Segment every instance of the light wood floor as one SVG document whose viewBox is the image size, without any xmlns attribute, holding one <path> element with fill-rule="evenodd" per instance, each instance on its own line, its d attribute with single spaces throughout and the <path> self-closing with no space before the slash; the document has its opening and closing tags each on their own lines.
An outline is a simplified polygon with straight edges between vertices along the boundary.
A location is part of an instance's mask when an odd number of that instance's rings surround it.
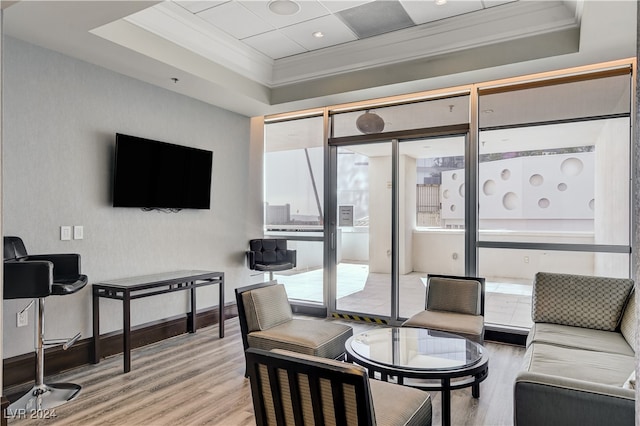
<svg viewBox="0 0 640 426">
<path fill-rule="evenodd" d="M 113 356 L 96 365 L 85 366 L 55 377 L 47 378 L 47 382 L 72 382 L 83 386 L 81 394 L 73 401 L 55 409 L 55 418 L 38 420 L 30 419 L 9 419 L 9 425 L 171 425 L 255 425 L 249 383 L 244 377 L 244 361 L 238 319 L 234 318 L 226 321 L 225 338 L 219 340 L 217 326 L 203 328 L 195 334 L 179 336 L 132 351 L 132 372 L 122 374 L 122 355 Z M 512 384 L 521 364 L 524 348 L 488 342 L 484 344 L 490 355 L 489 377 L 481 384 L 481 398 L 473 399 L 469 388 L 452 392 L 452 422 L 457 425 L 512 425 Z M 434 411 L 433 424 L 440 425 L 440 394 L 435 392 L 431 394 Z M 348 321 L 356 333 L 373 326 Z"/>
</svg>

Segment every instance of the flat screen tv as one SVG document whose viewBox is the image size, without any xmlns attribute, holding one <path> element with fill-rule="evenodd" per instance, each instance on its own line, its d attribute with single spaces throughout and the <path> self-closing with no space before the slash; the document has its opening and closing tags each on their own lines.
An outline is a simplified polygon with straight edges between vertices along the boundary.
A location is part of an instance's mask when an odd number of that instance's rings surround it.
<svg viewBox="0 0 640 426">
<path fill-rule="evenodd" d="M 115 165 L 113 195 L 113 207 L 131 207 L 147 209 L 210 209 L 210 202 L 213 152 L 209 151 L 117 133 L 116 138 Z"/>
</svg>

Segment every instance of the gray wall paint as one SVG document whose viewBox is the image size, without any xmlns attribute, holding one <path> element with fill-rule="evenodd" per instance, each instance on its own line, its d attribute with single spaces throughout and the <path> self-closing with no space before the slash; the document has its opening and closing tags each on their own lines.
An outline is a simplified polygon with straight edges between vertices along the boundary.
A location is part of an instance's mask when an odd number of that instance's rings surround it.
<svg viewBox="0 0 640 426">
<path fill-rule="evenodd" d="M 249 167 L 262 161 L 261 141 L 251 142 L 248 118 L 57 53 L 7 37 L 3 48 L 4 66 L 3 170 L 4 234 L 22 236 L 30 253 L 76 252 L 81 254 L 83 271 L 91 282 L 179 269 L 203 269 L 225 271 L 227 303 L 233 300 L 233 288 L 246 284 L 251 278 L 243 260 L 248 239 L 262 235 L 262 200 L 251 188 L 262 188 L 260 169 Z M 187 210 L 172 214 L 111 207 L 111 184 L 116 131 L 211 150 L 214 156 L 211 210 Z M 71 336 L 80 330 L 85 338 L 91 336 L 91 292 L 89 285 L 76 295 L 46 298 L 46 331 L 49 338 Z M 30 311 L 28 327 L 16 328 L 16 314 L 28 301 L 4 301 L 4 357 L 32 352 L 34 312 Z M 187 311 L 188 297 L 180 292 L 132 302 L 132 325 L 170 317 Z M 102 333 L 121 329 L 121 303 L 109 300 L 101 300 Z M 84 225 L 84 240 L 60 241 L 60 225 Z M 217 288 L 212 286 L 198 291 L 198 308 L 218 305 Z"/>
</svg>

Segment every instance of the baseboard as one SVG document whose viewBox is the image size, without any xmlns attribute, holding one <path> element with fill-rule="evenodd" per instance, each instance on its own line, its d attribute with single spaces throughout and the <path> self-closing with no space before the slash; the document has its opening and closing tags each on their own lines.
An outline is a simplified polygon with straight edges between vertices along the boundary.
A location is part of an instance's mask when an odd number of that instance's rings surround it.
<svg viewBox="0 0 640 426">
<path fill-rule="evenodd" d="M 93 337 L 85 339 L 81 339 L 65 351 L 60 347 L 51 348 L 45 351 L 45 377 L 92 363 L 93 343 Z M 187 314 L 143 324 L 132 328 L 131 335 L 131 345 L 134 349 L 172 337 L 187 333 Z M 35 383 L 35 353 L 30 353 L 8 358 L 3 360 L 3 385 L 4 389 L 27 384 Z M 122 353 L 122 332 L 118 331 L 101 335 L 101 351 L 103 357 Z M 218 307 L 198 311 L 197 316 L 198 328 L 218 324 Z M 237 317 L 237 307 L 234 303 L 225 306 L 225 319 Z"/>
</svg>

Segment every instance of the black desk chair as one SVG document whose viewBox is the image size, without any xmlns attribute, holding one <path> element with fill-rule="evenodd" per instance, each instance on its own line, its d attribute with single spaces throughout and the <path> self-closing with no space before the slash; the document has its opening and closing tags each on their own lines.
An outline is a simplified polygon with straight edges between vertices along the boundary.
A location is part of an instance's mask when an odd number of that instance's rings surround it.
<svg viewBox="0 0 640 426">
<path fill-rule="evenodd" d="M 63 404 L 75 398 L 80 391 L 81 386 L 68 383 L 44 384 L 44 347 L 62 344 L 64 351 L 80 338 L 80 333 L 69 339 L 44 340 L 44 302 L 46 297 L 53 295 L 66 295 L 75 293 L 87 285 L 87 276 L 80 274 L 80 256 L 76 254 L 52 254 L 28 255 L 23 242 L 19 237 L 4 237 L 4 299 L 34 299 L 38 299 L 37 318 L 35 325 L 36 359 L 36 378 L 34 388 L 9 406 L 9 412 L 17 412 L 49 409 Z M 23 311 L 29 308 L 35 302 L 32 300 Z"/>
<path fill-rule="evenodd" d="M 269 272 L 269 280 L 273 281 L 273 272 L 293 269 L 296 265 L 296 251 L 287 249 L 287 239 L 254 239 L 250 241 L 250 248 L 247 252 L 247 258 L 249 269 L 258 271 Z"/>
</svg>

